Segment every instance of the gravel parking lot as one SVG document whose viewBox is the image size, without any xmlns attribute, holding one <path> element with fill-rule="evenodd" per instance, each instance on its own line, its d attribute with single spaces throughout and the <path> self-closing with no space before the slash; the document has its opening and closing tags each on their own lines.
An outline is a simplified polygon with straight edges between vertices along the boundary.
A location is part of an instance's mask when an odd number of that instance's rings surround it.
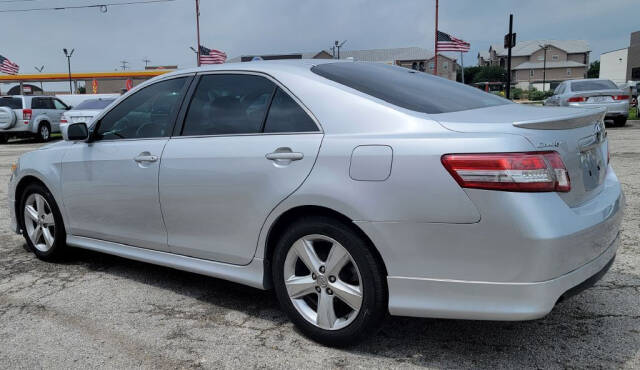
<svg viewBox="0 0 640 370">
<path fill-rule="evenodd" d="M 273 294 L 220 280 L 87 251 L 78 250 L 68 262 L 56 264 L 42 262 L 26 251 L 23 239 L 8 230 L 8 211 L 4 202 L 0 210 L 0 368 L 199 368 L 281 367 L 292 368 L 367 368 L 371 367 L 400 368 L 423 366 L 441 368 L 495 367 L 500 368 L 542 368 L 591 367 L 640 368 L 640 121 L 633 121 L 627 127 L 609 129 L 612 162 L 627 195 L 627 209 L 623 226 L 622 242 L 616 261 L 608 275 L 594 287 L 560 304 L 544 319 L 526 322 L 493 322 L 402 318 L 389 318 L 378 335 L 355 347 L 343 350 L 325 348 L 310 341 L 297 332 L 280 310 Z M 19 155 L 40 145 L 25 140 L 0 146 L 0 184 L 7 184 L 11 164 Z M 6 199 L 6 186 L 1 186 L 0 199 Z"/>
</svg>

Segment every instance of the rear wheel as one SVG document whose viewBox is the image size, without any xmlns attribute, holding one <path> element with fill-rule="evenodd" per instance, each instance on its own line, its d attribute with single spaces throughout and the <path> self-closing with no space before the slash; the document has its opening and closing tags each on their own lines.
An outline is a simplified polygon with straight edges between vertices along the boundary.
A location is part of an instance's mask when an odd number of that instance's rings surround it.
<svg viewBox="0 0 640 370">
<path fill-rule="evenodd" d="M 329 346 L 344 346 L 354 344 L 360 339 L 375 332 L 387 312 L 387 294 L 384 272 L 369 249 L 367 244 L 350 226 L 326 217 L 308 217 L 300 220 L 288 228 L 277 244 L 273 260 L 273 277 L 276 294 L 283 309 L 302 332 L 314 340 Z"/>
<path fill-rule="evenodd" d="M 0 134 L 0 144 L 3 144 L 8 142 L 8 135 L 4 134 Z"/>
<path fill-rule="evenodd" d="M 39 127 L 38 130 L 39 139 L 44 142 L 48 141 L 50 138 L 51 130 L 50 126 L 48 122 L 42 122 Z"/>
<path fill-rule="evenodd" d="M 65 242 L 66 236 L 62 219 L 60 212 L 51 193 L 43 186 L 39 184 L 32 184 L 27 186 L 23 193 L 20 205 L 22 233 L 30 249 L 35 253 L 38 258 L 45 260 L 51 260 L 60 257 L 64 254 L 66 246 Z"/>
</svg>

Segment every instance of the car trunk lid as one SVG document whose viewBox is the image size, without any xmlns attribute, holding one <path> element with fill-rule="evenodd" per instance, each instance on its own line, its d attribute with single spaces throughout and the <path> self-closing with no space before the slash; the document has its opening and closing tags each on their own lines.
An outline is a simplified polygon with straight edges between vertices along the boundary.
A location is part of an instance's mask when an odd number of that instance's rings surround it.
<svg viewBox="0 0 640 370">
<path fill-rule="evenodd" d="M 571 207 L 576 206 L 593 198 L 600 192 L 606 175 L 608 156 L 606 133 L 603 122 L 604 109 L 585 109 L 554 107 L 537 107 L 518 104 L 508 104 L 499 106 L 456 112 L 433 115 L 430 116 L 447 129 L 459 132 L 497 133 L 519 135 L 531 142 L 533 151 L 555 151 L 560 154 L 570 176 L 571 190 L 566 193 L 557 193 Z M 494 152 L 501 152 L 498 147 Z"/>
</svg>

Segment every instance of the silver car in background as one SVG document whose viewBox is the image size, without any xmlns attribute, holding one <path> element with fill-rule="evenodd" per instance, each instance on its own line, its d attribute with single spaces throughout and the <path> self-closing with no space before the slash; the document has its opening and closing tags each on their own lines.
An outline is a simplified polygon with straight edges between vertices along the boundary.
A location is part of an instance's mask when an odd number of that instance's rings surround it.
<svg viewBox="0 0 640 370">
<path fill-rule="evenodd" d="M 630 96 L 629 93 L 624 91 L 611 81 L 606 79 L 582 79 L 580 80 L 571 80 L 565 81 L 559 84 L 554 91 L 554 94 L 545 101 L 544 105 L 549 106 L 565 106 L 585 108 L 601 108 L 605 109 L 605 119 L 611 119 L 616 126 L 625 126 L 628 117 Z"/>
<path fill-rule="evenodd" d="M 611 267 L 618 247 L 625 198 L 609 160 L 603 109 L 526 106 L 429 74 L 385 64 L 312 60 L 225 64 L 165 74 L 134 88 L 99 114 L 90 126 L 78 121 L 62 128 L 64 140 L 23 155 L 13 169 L 8 193 L 12 230 L 22 234 L 31 250 L 41 259 L 53 260 L 74 246 L 225 279 L 261 289 L 273 289 L 283 309 L 306 336 L 331 346 L 349 345 L 374 332 L 387 313 L 406 316 L 490 320 L 530 320 L 548 315 L 558 300 L 591 285 Z"/>
<path fill-rule="evenodd" d="M 70 123 L 83 122 L 90 125 L 95 116 L 96 116 L 117 99 L 115 96 L 110 98 L 94 98 L 85 100 L 75 106 L 70 110 L 63 113 L 60 123 L 63 125 Z"/>
</svg>

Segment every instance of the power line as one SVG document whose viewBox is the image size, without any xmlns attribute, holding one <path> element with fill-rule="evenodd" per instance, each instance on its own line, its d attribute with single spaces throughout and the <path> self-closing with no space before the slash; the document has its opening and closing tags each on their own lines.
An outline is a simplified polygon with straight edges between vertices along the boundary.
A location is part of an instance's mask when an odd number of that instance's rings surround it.
<svg viewBox="0 0 640 370">
<path fill-rule="evenodd" d="M 107 6 L 120 6 L 140 4 L 160 3 L 167 2 L 171 2 L 176 0 L 139 0 L 137 1 L 132 1 L 116 3 L 108 3 L 88 5 L 69 6 L 57 7 L 30 8 L 24 9 L 0 10 L 0 13 L 30 12 L 35 11 L 60 10 L 76 9 L 87 8 L 95 8 L 106 9 L 102 12 L 106 11 Z M 36 1 L 34 0 L 23 0 L 26 1 Z M 6 0 L 2 2 L 11 2 Z M 15 2 L 16 0 L 12 0 Z"/>
</svg>

